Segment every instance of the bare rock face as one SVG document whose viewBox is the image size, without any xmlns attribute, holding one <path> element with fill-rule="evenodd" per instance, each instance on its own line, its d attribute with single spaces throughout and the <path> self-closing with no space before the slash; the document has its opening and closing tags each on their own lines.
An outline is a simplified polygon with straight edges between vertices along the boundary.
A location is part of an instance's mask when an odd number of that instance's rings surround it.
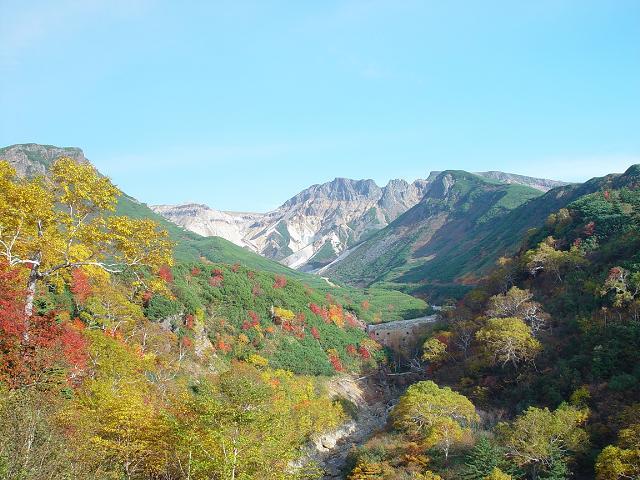
<svg viewBox="0 0 640 480">
<path fill-rule="evenodd" d="M 250 228 L 249 237 L 258 247 L 260 252 L 270 256 L 293 268 L 308 270 L 316 269 L 332 261 L 342 252 L 368 234 L 382 228 L 421 199 L 423 192 L 421 183 L 410 184 L 401 180 L 393 180 L 386 186 L 381 188 L 371 180 L 355 180 L 338 178 L 330 182 L 310 187 L 288 201 L 275 211 L 270 213 L 264 222 L 259 222 Z"/>
<path fill-rule="evenodd" d="M 476 174 L 482 177 L 495 180 L 501 183 L 512 184 L 517 184 L 527 186 L 541 191 L 546 192 L 553 188 L 567 185 L 569 183 L 555 180 L 537 178 L 514 174 L 497 171 L 477 172 Z"/>
<path fill-rule="evenodd" d="M 152 206 L 153 210 L 167 219 L 187 229 L 205 237 L 212 236 L 218 236 L 226 239 L 240 246 L 246 247 L 252 250 L 257 250 L 254 246 L 243 239 L 246 226 L 262 216 L 261 214 L 226 212 L 216 210 L 201 204 L 185 204 L 176 206 L 166 205 Z"/>
<path fill-rule="evenodd" d="M 48 145 L 30 144 L 19 144 L 0 148 L 0 160 L 6 160 L 15 168 L 18 175 L 22 177 L 30 177 L 44 175 L 52 163 L 59 157 L 69 157 L 80 163 L 89 163 L 80 148 L 72 147 L 57 147 Z"/>
<path fill-rule="evenodd" d="M 428 184 L 427 180 L 418 180 L 412 183 L 401 180 L 392 180 L 386 187 L 380 187 L 372 180 L 356 180 L 337 178 L 330 182 L 309 187 L 290 199 L 277 209 L 266 214 L 223 212 L 201 205 L 156 206 L 152 208 L 159 214 L 183 227 L 205 236 L 217 235 L 291 267 L 303 270 L 315 270 L 335 260 L 341 253 L 364 237 L 384 227 L 421 200 Z"/>
</svg>

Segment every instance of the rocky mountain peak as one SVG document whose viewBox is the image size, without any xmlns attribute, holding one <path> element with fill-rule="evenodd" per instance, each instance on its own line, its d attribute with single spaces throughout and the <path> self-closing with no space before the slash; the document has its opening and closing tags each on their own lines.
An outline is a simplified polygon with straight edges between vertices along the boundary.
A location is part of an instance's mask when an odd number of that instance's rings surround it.
<svg viewBox="0 0 640 480">
<path fill-rule="evenodd" d="M 568 185 L 567 182 L 560 181 L 526 176 L 498 171 L 489 171 L 485 172 L 476 172 L 476 175 L 489 179 L 495 180 L 501 183 L 512 184 L 517 184 L 530 187 L 545 192 L 553 188 Z"/>
<path fill-rule="evenodd" d="M 333 181 L 311 186 L 293 197 L 283 204 L 282 209 L 290 208 L 298 204 L 308 202 L 311 200 L 329 200 L 347 202 L 351 202 L 369 198 L 379 197 L 382 191 L 373 180 L 354 180 L 346 178 L 335 178 Z"/>
<path fill-rule="evenodd" d="M 368 199 L 381 195 L 381 188 L 372 180 L 368 179 L 364 180 L 355 180 L 344 178 L 337 178 L 330 182 L 326 183 L 322 185 L 320 191 L 325 194 L 330 199 L 349 202 L 364 199 Z"/>
<path fill-rule="evenodd" d="M 387 221 L 393 221 L 400 215 L 419 202 L 424 195 L 429 182 L 425 180 L 417 180 L 411 183 L 401 179 L 393 179 L 383 188 L 381 197 L 377 205 L 385 212 Z"/>
<path fill-rule="evenodd" d="M 0 149 L 0 159 L 8 161 L 16 170 L 18 175 L 24 177 L 31 177 L 45 174 L 50 166 L 56 159 L 64 156 L 69 157 L 81 163 L 89 163 L 80 147 L 58 147 L 50 145 L 30 144 L 17 144 L 5 147 Z"/>
<path fill-rule="evenodd" d="M 430 176 L 431 180 L 424 198 L 439 199 L 445 199 L 449 196 L 453 186 L 457 183 L 464 180 L 474 180 L 474 175 L 467 172 L 454 170 L 448 170 L 440 172 L 431 172 Z"/>
</svg>

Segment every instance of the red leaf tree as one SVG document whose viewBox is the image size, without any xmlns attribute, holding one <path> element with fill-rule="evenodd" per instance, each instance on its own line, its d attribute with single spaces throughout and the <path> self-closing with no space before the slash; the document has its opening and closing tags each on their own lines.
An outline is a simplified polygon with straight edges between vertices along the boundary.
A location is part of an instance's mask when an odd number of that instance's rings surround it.
<svg viewBox="0 0 640 480">
<path fill-rule="evenodd" d="M 287 278 L 282 275 L 275 275 L 274 280 L 273 289 L 278 289 L 286 287 L 287 283 Z"/>
<path fill-rule="evenodd" d="M 0 379 L 12 388 L 50 384 L 54 379 L 48 374 L 56 366 L 66 367 L 69 372 L 69 379 L 75 380 L 87 363 L 86 341 L 81 331 L 82 326 L 67 322 L 59 323 L 53 314 L 45 316 L 33 315 L 28 322 L 24 310 L 24 293 L 17 285 L 19 273 L 2 262 L 0 266 Z"/>
<path fill-rule="evenodd" d="M 90 283 L 89 278 L 83 270 L 77 268 L 72 271 L 71 288 L 71 292 L 73 293 L 75 301 L 78 303 L 84 303 L 88 297 L 92 294 L 92 288 Z"/>
<path fill-rule="evenodd" d="M 168 283 L 172 283 L 173 281 L 173 275 L 171 270 L 169 266 L 165 265 L 164 265 L 159 269 L 158 274 L 158 276 L 163 280 Z"/>
</svg>

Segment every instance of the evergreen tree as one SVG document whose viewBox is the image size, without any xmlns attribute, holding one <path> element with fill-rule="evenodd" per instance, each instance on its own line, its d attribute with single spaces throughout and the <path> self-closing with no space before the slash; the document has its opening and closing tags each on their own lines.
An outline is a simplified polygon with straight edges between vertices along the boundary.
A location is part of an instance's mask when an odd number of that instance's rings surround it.
<svg viewBox="0 0 640 480">
<path fill-rule="evenodd" d="M 569 478 L 570 472 L 564 459 L 560 453 L 554 453 L 551 458 L 550 466 L 539 476 L 539 480 L 565 480 Z"/>
<path fill-rule="evenodd" d="M 485 437 L 481 437 L 473 448 L 466 457 L 465 466 L 461 477 L 467 480 L 482 480 L 489 476 L 495 468 L 500 466 L 504 461 L 502 452 L 499 447 L 494 445 Z"/>
</svg>

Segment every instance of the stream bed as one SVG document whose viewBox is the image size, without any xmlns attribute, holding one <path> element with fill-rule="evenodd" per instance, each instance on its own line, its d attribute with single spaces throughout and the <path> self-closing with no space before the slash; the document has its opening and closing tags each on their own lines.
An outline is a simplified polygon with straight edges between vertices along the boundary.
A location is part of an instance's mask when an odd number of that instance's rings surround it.
<svg viewBox="0 0 640 480">
<path fill-rule="evenodd" d="M 363 445 L 379 431 L 385 428 L 391 410 L 401 391 L 387 384 L 384 373 L 380 372 L 374 378 L 370 377 L 365 379 L 352 376 L 343 376 L 329 382 L 329 392 L 335 398 L 347 399 L 355 408 L 352 417 L 335 429 L 318 437 L 307 447 L 306 452 L 299 464 L 306 464 L 313 463 L 324 472 L 323 480 L 336 480 L 345 478 L 345 470 L 350 452 L 354 449 Z"/>
</svg>

